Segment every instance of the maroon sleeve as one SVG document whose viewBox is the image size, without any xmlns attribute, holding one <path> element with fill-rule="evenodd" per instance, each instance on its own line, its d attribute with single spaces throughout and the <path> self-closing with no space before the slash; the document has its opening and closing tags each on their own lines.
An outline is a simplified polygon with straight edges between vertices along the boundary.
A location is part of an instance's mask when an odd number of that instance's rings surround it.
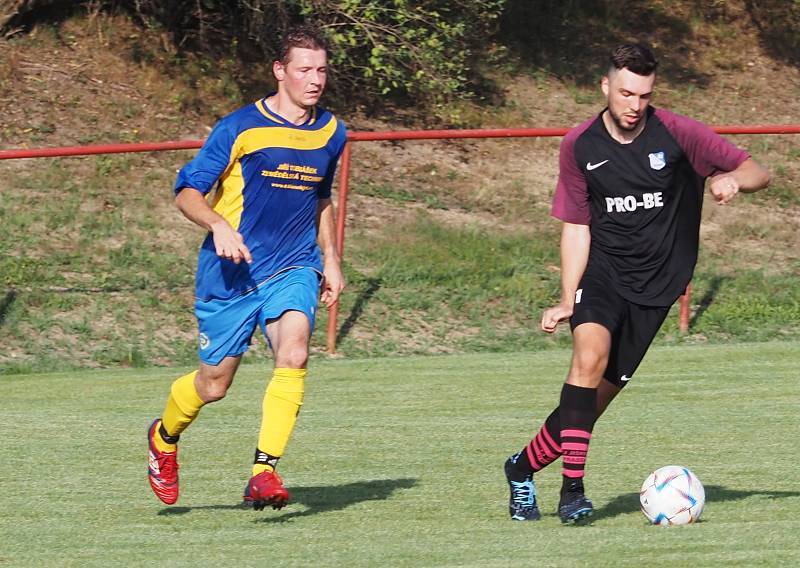
<svg viewBox="0 0 800 568">
<path fill-rule="evenodd" d="M 656 117 L 662 122 L 684 151 L 697 174 L 703 177 L 708 177 L 721 172 L 729 172 L 735 169 L 751 156 L 747 152 L 737 147 L 701 122 L 658 108 L 655 112 Z"/>
<path fill-rule="evenodd" d="M 559 158 L 559 176 L 551 208 L 551 216 L 566 222 L 576 224 L 589 225 L 591 221 L 591 216 L 587 183 L 582 171 L 576 159 L 574 148 L 576 140 L 598 117 L 594 117 L 569 131 L 561 142 Z"/>
</svg>

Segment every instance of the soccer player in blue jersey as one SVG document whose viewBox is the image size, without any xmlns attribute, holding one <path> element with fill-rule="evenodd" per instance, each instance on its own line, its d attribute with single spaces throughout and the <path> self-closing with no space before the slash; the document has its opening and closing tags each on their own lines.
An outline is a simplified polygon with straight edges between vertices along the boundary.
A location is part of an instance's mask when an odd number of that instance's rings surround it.
<svg viewBox="0 0 800 568">
<path fill-rule="evenodd" d="M 162 416 L 153 421 L 148 431 L 149 479 L 153 491 L 164 503 L 173 504 L 179 498 L 177 441 L 205 404 L 223 399 L 257 327 L 263 332 L 274 354 L 274 371 L 266 389 L 252 475 L 245 489 L 244 500 L 260 510 L 267 505 L 280 509 L 290 498 L 275 468 L 287 445 L 303 400 L 309 343 L 319 300 L 328 307 L 336 303 L 345 284 L 337 252 L 331 189 L 335 168 L 346 141 L 345 127 L 331 113 L 317 105 L 327 83 L 327 44 L 317 30 L 302 25 L 287 33 L 272 69 L 278 85 L 277 91 L 220 119 L 196 157 L 179 172 L 175 185 L 176 205 L 187 218 L 209 231 L 200 249 L 196 279 L 195 313 L 199 324 L 199 369 L 174 381 Z"/>
<path fill-rule="evenodd" d="M 540 516 L 533 474 L 562 457 L 562 485 L 558 511 L 562 523 L 584 522 L 593 512 L 591 501 L 585 496 L 583 480 L 590 439 L 595 421 L 632 377 L 675 300 L 684 292 L 692 276 L 698 253 L 700 217 L 705 180 L 710 179 L 709 192 L 719 204 L 727 204 L 740 192 L 754 192 L 767 186 L 770 174 L 747 154 L 698 122 L 650 105 L 658 64 L 649 49 L 639 44 L 625 44 L 615 49 L 601 84 L 608 106 L 596 116 L 571 130 L 560 145 L 559 178 L 550 213 L 563 222 L 561 241 L 561 299 L 557 305 L 545 310 L 540 325 L 546 333 L 554 332 L 559 322 L 569 320 L 573 335 L 573 359 L 557 405 L 530 443 L 504 463 L 510 490 L 509 510 L 512 520 L 538 520 Z"/>
</svg>

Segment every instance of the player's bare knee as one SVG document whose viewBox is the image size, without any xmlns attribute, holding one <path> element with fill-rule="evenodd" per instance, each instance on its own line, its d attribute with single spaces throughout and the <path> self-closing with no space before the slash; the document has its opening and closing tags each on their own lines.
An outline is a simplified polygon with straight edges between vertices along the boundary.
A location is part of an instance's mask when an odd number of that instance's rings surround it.
<svg viewBox="0 0 800 568">
<path fill-rule="evenodd" d="M 591 376 L 602 375 L 608 363 L 608 355 L 594 352 L 589 352 L 574 356 L 572 364 L 572 369 L 571 374 L 575 374 L 585 376 Z"/>
<path fill-rule="evenodd" d="M 203 401 L 207 403 L 218 401 L 225 397 L 228 389 L 232 382 L 233 376 L 231 372 L 227 370 L 214 370 L 204 369 L 198 376 L 196 384 L 198 394 Z"/>
<path fill-rule="evenodd" d="M 572 366 L 569 373 L 567 382 L 577 386 L 592 388 L 596 388 L 599 384 L 606 367 L 608 359 L 607 356 L 600 356 L 593 354 L 583 354 L 573 359 Z"/>
<path fill-rule="evenodd" d="M 197 388 L 198 394 L 205 403 L 209 403 L 218 401 L 225 397 L 227 390 L 227 385 L 219 385 L 214 383 L 210 383 Z"/>
<path fill-rule="evenodd" d="M 228 384 L 211 383 L 206 386 L 203 393 L 201 393 L 201 397 L 207 402 L 213 402 L 218 401 L 225 397 L 228 389 Z"/>
<path fill-rule="evenodd" d="M 278 367 L 298 369 L 305 368 L 308 360 L 308 349 L 306 345 L 297 345 L 280 350 L 281 351 L 276 358 L 276 366 Z"/>
</svg>

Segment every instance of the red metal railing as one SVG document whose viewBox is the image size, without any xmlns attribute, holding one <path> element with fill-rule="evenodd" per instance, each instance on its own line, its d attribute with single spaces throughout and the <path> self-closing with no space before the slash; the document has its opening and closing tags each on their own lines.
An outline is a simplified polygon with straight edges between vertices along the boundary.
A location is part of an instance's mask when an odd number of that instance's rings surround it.
<svg viewBox="0 0 800 568">
<path fill-rule="evenodd" d="M 568 128 L 517 128 L 515 129 L 484 129 L 405 131 L 355 132 L 348 133 L 348 141 L 375 141 L 398 140 L 485 138 L 546 137 L 564 136 Z M 205 140 L 195 140 L 174 141 L 155 143 L 135 143 L 94 145 L 29 149 L 0 150 L 0 160 L 47 157 L 58 157 L 105 154 L 177 150 L 200 148 Z M 722 134 L 800 134 L 800 125 L 751 125 L 749 126 L 724 126 L 712 127 L 716 132 Z"/>
<path fill-rule="evenodd" d="M 350 132 L 341 160 L 336 234 L 339 255 L 343 258 L 346 214 L 352 151 L 351 142 L 365 141 L 459 139 L 550 137 L 564 136 L 569 128 L 507 128 L 503 129 L 477 129 L 443 130 L 363 132 Z M 157 143 L 139 143 L 28 149 L 0 150 L 0 160 L 9 159 L 74 156 L 119 153 L 160 151 L 201 148 L 203 140 L 186 140 Z M 800 134 L 800 125 L 743 125 L 739 126 L 718 126 L 712 128 L 720 134 Z M 335 353 L 339 303 L 330 309 L 327 333 L 327 348 L 330 353 Z M 691 285 L 680 299 L 679 324 L 681 331 L 686 332 L 689 326 Z"/>
<path fill-rule="evenodd" d="M 104 154 L 161 151 L 201 148 L 204 140 L 186 140 L 184 141 L 177 141 L 154 143 L 134 143 L 94 145 L 63 147 L 28 149 L 0 150 L 0 160 L 9 159 L 78 156 Z"/>
</svg>

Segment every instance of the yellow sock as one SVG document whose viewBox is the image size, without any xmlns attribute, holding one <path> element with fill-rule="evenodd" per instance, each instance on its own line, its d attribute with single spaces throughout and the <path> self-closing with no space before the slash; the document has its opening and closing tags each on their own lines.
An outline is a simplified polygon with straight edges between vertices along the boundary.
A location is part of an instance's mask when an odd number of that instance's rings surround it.
<svg viewBox="0 0 800 568">
<path fill-rule="evenodd" d="M 306 374 L 306 369 L 275 368 L 263 400 L 262 411 L 262 420 L 257 447 L 260 451 L 277 458 L 282 456 L 287 445 L 303 402 L 304 392 L 304 381 Z M 253 466 L 253 476 L 265 471 L 274 471 L 273 465 L 260 463 Z"/>
<path fill-rule="evenodd" d="M 162 418 L 164 428 L 169 436 L 176 436 L 182 433 L 197 416 L 204 403 L 198 394 L 194 382 L 198 371 L 194 371 L 179 378 L 173 382 L 170 394 Z M 155 445 L 159 451 L 175 451 L 176 445 L 165 442 L 158 434 L 155 438 Z"/>
</svg>

